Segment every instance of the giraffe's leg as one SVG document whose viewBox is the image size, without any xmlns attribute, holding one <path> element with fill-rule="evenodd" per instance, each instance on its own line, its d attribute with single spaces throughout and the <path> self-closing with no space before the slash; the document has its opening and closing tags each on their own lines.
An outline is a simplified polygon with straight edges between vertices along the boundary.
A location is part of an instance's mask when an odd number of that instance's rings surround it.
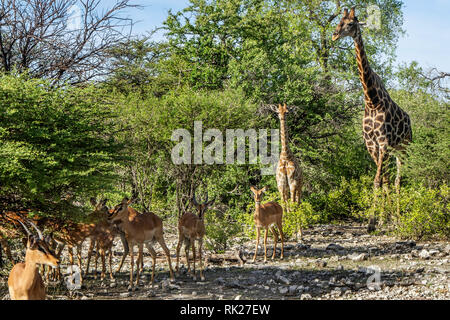
<svg viewBox="0 0 450 320">
<path fill-rule="evenodd" d="M 289 193 L 289 187 L 287 178 L 285 174 L 281 172 L 277 173 L 277 184 L 278 190 L 282 198 L 284 205 L 287 211 L 287 203 L 289 196 L 288 191 Z"/>
<path fill-rule="evenodd" d="M 255 262 L 258 249 L 260 237 L 260 229 L 261 228 L 257 227 L 256 244 L 254 256 L 252 262 Z"/>
<path fill-rule="evenodd" d="M 378 206 L 379 198 L 378 200 L 378 195 L 380 188 L 382 180 L 383 167 L 386 153 L 386 148 L 388 148 L 384 145 L 385 146 L 380 146 L 378 151 L 377 170 L 374 180 L 374 193 L 373 206 L 372 210 L 375 211 L 375 210 Z M 374 214 L 375 213 L 372 213 L 370 219 L 369 218 L 368 232 L 372 232 L 376 230 L 376 218 Z"/>
<path fill-rule="evenodd" d="M 292 203 L 300 203 L 298 202 L 297 201 L 298 197 L 298 193 L 301 186 L 300 186 L 299 182 L 294 175 L 295 174 L 294 170 L 288 177 L 288 181 L 290 190 L 291 200 Z M 299 221 L 297 227 L 298 229 L 296 235 L 296 240 L 298 240 L 298 235 L 300 235 L 300 239 L 302 239 L 302 229 L 301 224 Z"/>
<path fill-rule="evenodd" d="M 299 182 L 299 188 L 297 190 L 297 203 L 300 204 L 301 204 L 302 188 L 302 184 L 303 183 Z M 302 223 L 303 222 L 299 221 L 298 229 L 299 235 L 301 242 L 303 239 L 303 228 Z"/>
</svg>

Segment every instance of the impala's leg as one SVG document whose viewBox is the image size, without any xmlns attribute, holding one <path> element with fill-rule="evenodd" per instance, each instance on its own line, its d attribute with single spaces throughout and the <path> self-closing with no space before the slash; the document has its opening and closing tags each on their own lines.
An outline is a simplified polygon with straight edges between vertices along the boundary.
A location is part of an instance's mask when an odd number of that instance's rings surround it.
<svg viewBox="0 0 450 320">
<path fill-rule="evenodd" d="M 95 240 L 91 238 L 90 241 L 90 245 L 88 251 L 87 261 L 86 270 L 85 274 L 87 275 L 89 272 L 89 270 L 90 262 L 94 247 L 95 243 Z"/>
<path fill-rule="evenodd" d="M 82 268 L 82 259 L 81 255 L 82 253 L 82 243 L 78 245 L 77 246 L 77 253 L 78 265 L 80 272 L 80 283 L 84 282 L 83 281 Z"/>
<path fill-rule="evenodd" d="M 121 232 L 119 233 L 121 241 L 123 245 L 124 250 L 122 258 L 118 268 L 116 272 L 119 273 L 125 260 L 129 253 L 129 245 L 127 240 L 123 232 Z"/>
<path fill-rule="evenodd" d="M 94 275 L 94 279 L 97 279 L 98 262 L 99 254 L 99 244 L 97 241 L 96 246 L 95 258 Z"/>
<path fill-rule="evenodd" d="M 65 246 L 65 243 L 62 243 L 58 245 L 59 249 L 57 253 L 57 257 L 61 262 L 61 257 L 63 250 Z M 61 275 L 60 266 L 59 263 L 56 269 L 56 278 L 58 281 L 61 280 Z"/>
<path fill-rule="evenodd" d="M 171 261 L 170 252 L 165 242 L 163 237 L 161 236 L 157 241 L 161 246 L 167 258 L 167 260 L 169 267 L 170 276 L 171 280 L 173 280 L 175 279 L 174 276 Z"/>
<path fill-rule="evenodd" d="M 73 246 L 69 245 L 68 248 L 69 257 L 69 261 L 71 268 L 71 276 L 73 276 L 74 270 L 74 268 L 72 267 L 74 264 L 73 250 Z"/>
<path fill-rule="evenodd" d="M 279 231 L 281 240 L 281 252 L 280 259 L 283 259 L 284 257 L 284 236 L 282 228 L 282 221 L 281 218 L 279 222 L 277 222 L 277 227 Z"/>
<path fill-rule="evenodd" d="M 143 244 L 139 244 L 138 247 L 138 262 L 136 264 L 136 284 L 136 289 L 139 285 L 140 275 L 140 261 L 143 260 Z"/>
<path fill-rule="evenodd" d="M 72 246 L 68 246 L 69 260 L 70 265 L 73 265 L 73 248 Z"/>
<path fill-rule="evenodd" d="M 267 239 L 268 231 L 268 227 L 265 228 L 264 243 L 264 262 L 267 262 Z"/>
<path fill-rule="evenodd" d="M 196 255 L 195 248 L 195 240 L 194 238 L 191 242 L 193 254 L 193 273 L 192 271 L 193 280 L 196 281 L 196 276 L 195 271 L 196 273 L 195 266 Z"/>
<path fill-rule="evenodd" d="M 189 254 L 190 244 L 190 240 L 189 238 L 185 238 L 185 242 L 184 240 L 185 246 L 185 253 L 186 257 L 187 271 L 189 273 L 191 271 L 190 266 Z"/>
<path fill-rule="evenodd" d="M 134 244 L 129 243 L 130 264 L 130 281 L 128 289 L 130 291 L 134 290 L 133 289 L 133 281 L 134 263 Z"/>
<path fill-rule="evenodd" d="M 256 244 L 254 256 L 252 261 L 255 262 L 258 249 L 260 237 L 260 228 L 258 227 L 256 227 L 257 231 L 256 240 Z"/>
<path fill-rule="evenodd" d="M 199 259 L 200 267 L 200 277 L 201 281 L 204 281 L 205 279 L 203 272 L 203 260 L 202 253 L 203 239 L 199 239 L 198 242 Z"/>
<path fill-rule="evenodd" d="M 106 278 L 106 252 L 103 246 L 101 246 L 100 251 L 100 253 L 102 261 L 102 271 L 100 279 L 103 280 Z"/>
<path fill-rule="evenodd" d="M 155 273 L 156 259 L 156 252 L 152 246 L 151 244 L 147 243 L 146 246 L 152 258 L 152 274 L 150 283 L 153 287 Z"/>
<path fill-rule="evenodd" d="M 183 239 L 183 236 L 180 231 L 177 247 L 176 250 L 176 270 L 178 276 L 179 274 L 179 263 L 180 251 Z"/>
<path fill-rule="evenodd" d="M 278 237 L 275 229 L 272 225 L 270 228 L 270 229 L 273 235 L 274 239 L 274 245 L 272 257 L 271 259 L 273 260 L 275 257 L 276 253 L 276 249 Z"/>
<path fill-rule="evenodd" d="M 109 253 L 108 251 L 109 257 L 109 263 L 110 279 L 112 280 L 114 279 L 113 275 L 112 266 L 112 243 L 109 248 Z"/>
</svg>

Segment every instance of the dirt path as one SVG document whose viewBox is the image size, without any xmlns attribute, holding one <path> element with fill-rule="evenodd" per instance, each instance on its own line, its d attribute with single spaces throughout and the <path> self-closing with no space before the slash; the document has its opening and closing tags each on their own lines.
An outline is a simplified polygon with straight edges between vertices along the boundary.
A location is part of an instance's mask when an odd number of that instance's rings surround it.
<svg viewBox="0 0 450 320">
<path fill-rule="evenodd" d="M 206 281 L 194 281 L 186 273 L 184 267 L 174 283 L 167 280 L 169 275 L 166 261 L 161 249 L 155 244 L 158 254 L 156 280 L 153 288 L 148 284 L 151 272 L 151 258 L 146 253 L 144 275 L 141 279 L 142 284 L 137 291 L 129 293 L 127 289 L 129 276 L 128 259 L 114 281 L 107 280 L 103 281 L 93 279 L 92 275 L 86 276 L 83 289 L 70 292 L 64 285 L 50 284 L 48 288 L 49 299 L 259 299 L 450 299 L 450 293 L 450 244 L 446 242 L 425 242 L 403 241 L 384 235 L 374 236 L 366 234 L 364 225 L 346 224 L 344 225 L 321 225 L 305 231 L 303 243 L 291 242 L 285 243 L 285 260 L 280 260 L 278 251 L 276 260 L 263 263 L 262 246 L 256 263 L 250 263 L 254 248 L 254 240 L 233 248 L 229 255 L 240 249 L 248 261 L 241 267 L 237 261 L 220 264 L 209 264 L 205 270 Z M 0 298 L 7 298 L 7 276 L 10 264 L 0 274 Z M 120 261 L 122 250 L 121 243 L 117 239 L 113 264 L 115 269 Z M 175 263 L 176 236 L 168 234 L 166 238 Z M 272 255 L 272 240 L 269 244 L 268 257 Z M 186 263 L 183 250 L 181 263 Z M 15 255 L 21 255 L 20 250 L 15 250 Z M 88 243 L 83 247 L 86 253 Z"/>
</svg>

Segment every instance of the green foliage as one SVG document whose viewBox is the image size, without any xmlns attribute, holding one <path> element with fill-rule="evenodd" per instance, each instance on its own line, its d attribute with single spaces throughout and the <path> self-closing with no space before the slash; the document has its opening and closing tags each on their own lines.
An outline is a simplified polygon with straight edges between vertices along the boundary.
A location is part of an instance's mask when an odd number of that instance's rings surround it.
<svg viewBox="0 0 450 320">
<path fill-rule="evenodd" d="M 402 85 L 401 89 L 393 92 L 392 96 L 410 115 L 413 128 L 413 142 L 407 147 L 407 156 L 401 156 L 405 163 L 403 170 L 405 176 L 409 181 L 422 184 L 431 187 L 437 187 L 444 183 L 448 185 L 450 176 L 450 116 L 448 100 L 440 96 L 438 92 L 433 93 L 433 83 L 424 76 L 424 71 L 413 62 L 410 66 L 401 67 L 398 75 Z"/>
<path fill-rule="evenodd" d="M 405 188 L 401 193 L 401 213 L 396 223 L 395 234 L 405 238 L 426 239 L 437 239 L 441 238 L 450 239 L 449 189 L 447 185 L 443 184 L 439 189 L 434 189 L 423 187 L 414 187 Z"/>
<path fill-rule="evenodd" d="M 320 214 L 315 211 L 311 204 L 307 201 L 302 201 L 302 204 L 293 203 L 288 201 L 289 210 L 284 210 L 283 219 L 283 231 L 286 238 L 290 238 L 294 237 L 297 239 L 300 229 L 305 230 L 303 229 L 307 228 L 312 225 L 320 222 L 321 218 Z"/>
<path fill-rule="evenodd" d="M 225 214 L 221 214 L 217 212 L 210 212 L 205 216 L 206 240 L 206 248 L 213 251 L 217 253 L 223 253 L 233 245 L 235 241 L 235 237 L 241 232 L 241 228 L 232 217 L 235 215 L 231 212 L 226 212 Z"/>
<path fill-rule="evenodd" d="M 73 200 L 82 199 L 89 196 L 95 196 L 97 192 L 111 188 L 117 176 L 114 171 L 114 164 L 124 159 L 120 152 L 122 146 L 114 141 L 111 123 L 115 117 L 108 105 L 109 101 L 102 92 L 93 87 L 79 88 L 70 87 L 56 89 L 50 86 L 49 82 L 42 80 L 27 80 L 26 76 L 0 75 L 0 171 L 1 191 L 4 196 L 12 194 L 32 203 L 44 211 L 48 211 L 49 207 L 61 209 L 65 206 L 63 199 L 70 195 L 74 196 Z"/>
</svg>

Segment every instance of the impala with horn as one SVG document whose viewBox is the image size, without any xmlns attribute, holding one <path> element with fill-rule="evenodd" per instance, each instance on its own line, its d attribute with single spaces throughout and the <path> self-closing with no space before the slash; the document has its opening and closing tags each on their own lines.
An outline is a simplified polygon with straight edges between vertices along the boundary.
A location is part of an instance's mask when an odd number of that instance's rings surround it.
<svg viewBox="0 0 450 320">
<path fill-rule="evenodd" d="M 57 268 L 59 261 L 51 250 L 46 242 L 42 232 L 38 228 L 35 224 L 28 220 L 25 220 L 37 231 L 38 236 L 33 235 L 26 226 L 19 219 L 18 221 L 26 232 L 28 236 L 25 259 L 25 262 L 14 265 L 9 275 L 8 282 L 9 291 L 11 300 L 44 300 L 46 297 L 46 288 L 38 270 L 38 264 L 42 264 Z"/>
</svg>

